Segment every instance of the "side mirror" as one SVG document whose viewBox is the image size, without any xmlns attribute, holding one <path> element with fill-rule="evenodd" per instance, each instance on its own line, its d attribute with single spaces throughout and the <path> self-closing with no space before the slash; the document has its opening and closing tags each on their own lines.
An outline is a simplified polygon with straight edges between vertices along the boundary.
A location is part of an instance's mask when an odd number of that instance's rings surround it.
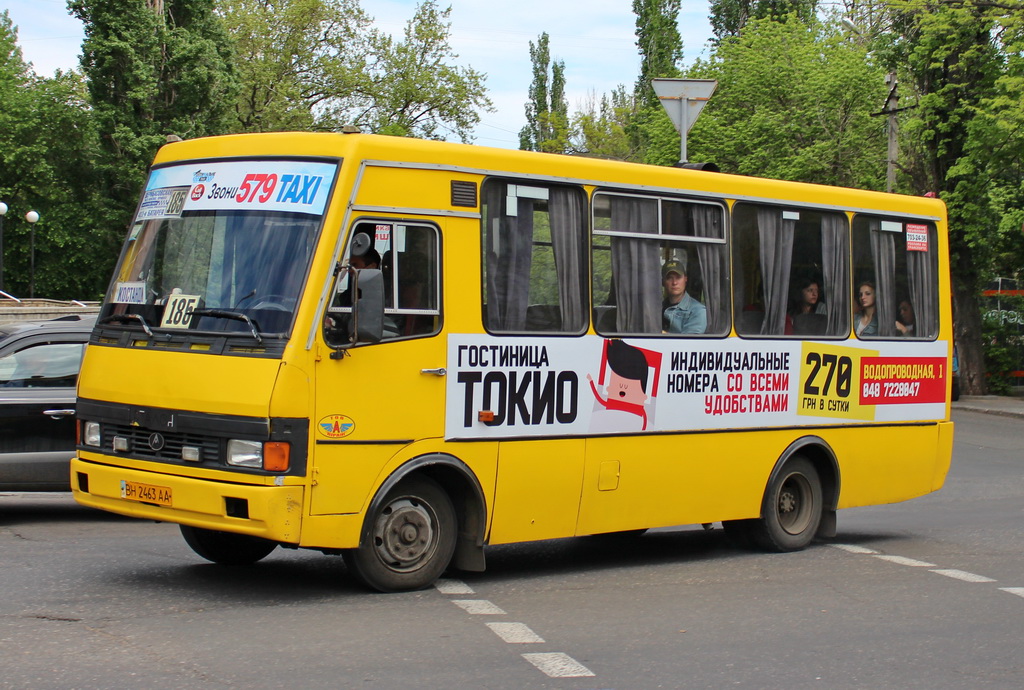
<svg viewBox="0 0 1024 690">
<path fill-rule="evenodd" d="M 384 286 L 383 275 L 379 269 L 352 269 L 351 286 L 353 316 L 349 329 L 349 338 L 351 343 L 377 343 L 383 338 L 384 302 Z"/>
</svg>

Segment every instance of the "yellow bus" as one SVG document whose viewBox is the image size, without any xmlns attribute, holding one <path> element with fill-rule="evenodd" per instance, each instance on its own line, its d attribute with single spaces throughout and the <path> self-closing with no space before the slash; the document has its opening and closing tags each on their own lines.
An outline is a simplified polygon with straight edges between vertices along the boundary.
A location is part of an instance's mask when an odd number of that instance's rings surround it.
<svg viewBox="0 0 1024 690">
<path fill-rule="evenodd" d="M 720 522 L 740 540 L 769 550 L 790 551 L 836 533 L 836 509 L 902 501 L 940 489 L 950 464 L 953 432 L 949 411 L 951 324 L 945 209 L 939 200 L 751 178 L 718 173 L 360 134 L 280 133 L 221 137 L 169 143 L 156 157 L 94 330 L 79 380 L 79 442 L 71 473 L 75 498 L 82 504 L 130 516 L 176 523 L 196 554 L 216 563 L 253 563 L 280 546 L 343 554 L 350 573 L 369 587 L 389 592 L 430 586 L 448 567 L 483 571 L 486 545 Z"/>
</svg>

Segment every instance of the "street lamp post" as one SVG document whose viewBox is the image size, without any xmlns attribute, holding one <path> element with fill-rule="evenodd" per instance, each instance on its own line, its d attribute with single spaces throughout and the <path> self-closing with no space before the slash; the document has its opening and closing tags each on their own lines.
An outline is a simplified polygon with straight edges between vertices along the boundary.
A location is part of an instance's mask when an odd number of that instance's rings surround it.
<svg viewBox="0 0 1024 690">
<path fill-rule="evenodd" d="M 25 214 L 25 219 L 30 225 L 30 292 L 29 297 L 34 299 L 34 230 L 35 224 L 40 218 L 39 212 L 31 210 Z"/>
<path fill-rule="evenodd" d="M 8 210 L 8 205 L 0 200 L 0 293 L 3 293 L 3 223 L 4 217 Z"/>
</svg>

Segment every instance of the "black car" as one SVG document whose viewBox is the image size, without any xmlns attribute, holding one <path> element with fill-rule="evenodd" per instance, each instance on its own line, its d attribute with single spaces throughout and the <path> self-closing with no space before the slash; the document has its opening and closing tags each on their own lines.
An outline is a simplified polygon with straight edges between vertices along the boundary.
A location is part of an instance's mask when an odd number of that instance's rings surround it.
<svg viewBox="0 0 1024 690">
<path fill-rule="evenodd" d="M 0 491 L 70 491 L 69 464 L 75 448 L 75 420 L 76 384 L 83 353 L 97 316 L 91 314 L 69 316 L 47 321 L 17 322 L 0 325 Z"/>
</svg>

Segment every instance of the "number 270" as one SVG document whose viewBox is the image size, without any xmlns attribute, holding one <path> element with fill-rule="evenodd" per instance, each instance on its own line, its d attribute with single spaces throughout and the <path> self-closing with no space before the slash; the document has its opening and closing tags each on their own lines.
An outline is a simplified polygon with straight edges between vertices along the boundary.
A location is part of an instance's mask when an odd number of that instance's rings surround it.
<svg viewBox="0 0 1024 690">
<path fill-rule="evenodd" d="M 833 379 L 835 382 L 835 392 L 840 397 L 848 397 L 851 390 L 851 385 L 853 365 L 850 357 L 831 354 L 821 354 L 812 352 L 807 355 L 806 364 L 811 365 L 812 368 L 804 384 L 804 395 L 830 395 Z M 819 374 L 824 375 L 825 379 L 823 386 L 819 386 Z"/>
</svg>

